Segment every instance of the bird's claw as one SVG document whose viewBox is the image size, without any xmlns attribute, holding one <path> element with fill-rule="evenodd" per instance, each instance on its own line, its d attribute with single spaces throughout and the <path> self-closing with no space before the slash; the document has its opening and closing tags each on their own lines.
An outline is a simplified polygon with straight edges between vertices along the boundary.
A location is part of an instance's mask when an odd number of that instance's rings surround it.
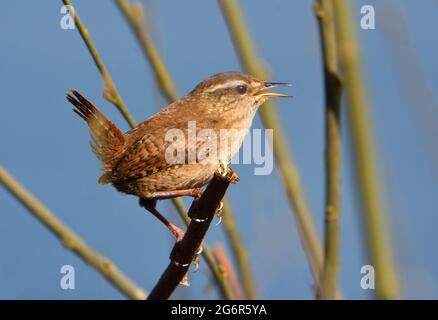
<svg viewBox="0 0 438 320">
<path fill-rule="evenodd" d="M 217 221 L 216 226 L 220 225 L 222 221 L 223 215 L 223 209 L 224 205 L 222 201 L 221 201 L 216 211 L 216 214 L 218 218 L 218 223 Z"/>
<path fill-rule="evenodd" d="M 202 253 L 203 249 L 202 244 L 195 253 L 193 260 L 194 266 L 194 272 L 197 272 L 199 268 L 200 258 L 199 260 L 199 255 Z"/>
<path fill-rule="evenodd" d="M 239 177 L 231 168 L 227 167 L 227 173 L 226 177 L 230 183 L 235 184 L 240 181 L 240 179 Z"/>
<path fill-rule="evenodd" d="M 230 183 L 235 184 L 240 180 L 239 176 L 229 167 L 223 168 L 221 167 L 217 172 L 216 174 L 219 178 L 224 180 Z"/>
<path fill-rule="evenodd" d="M 198 271 L 199 267 L 200 260 L 199 257 L 202 252 L 203 252 L 203 248 L 201 244 L 195 253 L 193 259 L 194 266 L 194 270 L 195 272 Z M 175 266 L 183 267 L 187 267 L 191 264 L 189 263 L 181 263 L 175 260 L 172 260 L 172 261 Z M 180 284 L 187 285 L 188 287 L 188 281 L 187 279 L 183 279 Z M 187 277 L 186 275 L 185 278 Z"/>
<path fill-rule="evenodd" d="M 176 239 L 176 242 L 180 242 L 183 238 L 185 233 L 183 233 L 185 232 L 176 226 L 175 225 L 171 225 L 171 230 L 174 235 Z"/>
<path fill-rule="evenodd" d="M 181 285 L 189 287 L 187 286 L 190 286 L 190 283 L 188 277 L 188 273 L 186 273 L 183 277 L 180 282 Z"/>
<path fill-rule="evenodd" d="M 201 198 L 202 195 L 204 191 L 200 188 L 195 188 L 197 189 L 193 189 L 193 194 L 192 194 L 195 199 L 197 199 Z"/>
</svg>

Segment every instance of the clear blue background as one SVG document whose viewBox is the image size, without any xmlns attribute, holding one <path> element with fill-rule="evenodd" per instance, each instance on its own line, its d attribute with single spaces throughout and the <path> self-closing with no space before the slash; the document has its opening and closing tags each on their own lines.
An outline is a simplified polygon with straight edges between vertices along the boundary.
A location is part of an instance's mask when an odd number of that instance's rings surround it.
<svg viewBox="0 0 438 320">
<path fill-rule="evenodd" d="M 125 131 L 129 128 L 116 109 L 102 98 L 102 80 L 77 31 L 60 29 L 61 1 L 4 1 L 0 11 L 0 163 L 7 169 L 89 244 L 109 258 L 134 281 L 147 290 L 151 289 L 167 264 L 173 240 L 167 230 L 154 218 L 138 207 L 136 198 L 117 193 L 111 186 L 98 186 L 99 165 L 88 145 L 89 135 L 84 123 L 73 114 L 63 94 L 70 88 L 76 88 L 95 103 Z M 360 5 L 373 4 L 376 10 L 376 30 L 360 31 L 379 152 L 384 193 L 389 207 L 392 236 L 401 284 L 406 298 L 438 298 L 437 218 L 438 208 L 433 138 L 426 140 L 424 126 L 432 130 L 436 122 L 438 2 L 433 0 L 411 1 L 356 1 L 358 27 Z M 258 50 L 272 75 L 272 80 L 291 82 L 294 100 L 279 101 L 276 105 L 301 174 L 301 179 L 316 224 L 322 236 L 324 191 L 323 135 L 324 129 L 322 80 L 319 35 L 311 1 L 258 1 L 240 1 Z M 98 274 L 69 251 L 4 190 L 0 187 L 0 299 L 116 299 L 124 297 Z M 261 298 L 274 299 L 312 298 L 312 279 L 298 236 L 294 220 L 276 171 L 267 176 L 253 176 L 253 165 L 240 165 L 235 167 L 242 181 L 227 191 L 247 248 Z M 227 29 L 216 1 L 155 1 L 143 1 L 153 36 L 181 94 L 187 93 L 200 81 L 217 72 L 240 69 Z M 150 67 L 124 19 L 112 1 L 92 1 L 74 0 L 74 4 L 130 110 L 137 120 L 143 120 L 167 104 L 158 91 Z M 373 298 L 372 292 L 360 288 L 360 266 L 371 263 L 367 255 L 353 169 L 348 128 L 344 127 L 342 224 L 340 285 L 345 297 L 356 299 Z M 177 289 L 174 298 L 217 298 L 206 264 L 201 261 L 200 272 L 190 273 L 191 287 Z M 62 290 L 59 286 L 61 265 L 72 264 L 76 271 L 76 290 Z M 211 245 L 224 241 L 222 227 L 211 227 L 206 242 Z M 182 225 L 171 204 L 165 201 L 158 206 L 172 220 Z M 420 73 L 420 83 L 409 70 L 410 66 Z M 405 23 L 405 29 L 397 28 L 397 20 Z M 253 127 L 262 127 L 257 117 Z"/>
</svg>

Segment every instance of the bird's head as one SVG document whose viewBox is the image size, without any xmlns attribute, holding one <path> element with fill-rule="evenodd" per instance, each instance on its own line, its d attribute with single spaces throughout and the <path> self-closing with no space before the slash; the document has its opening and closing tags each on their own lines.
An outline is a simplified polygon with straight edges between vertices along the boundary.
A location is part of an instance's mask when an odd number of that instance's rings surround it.
<svg viewBox="0 0 438 320">
<path fill-rule="evenodd" d="M 225 72 L 214 75 L 200 83 L 196 87 L 189 95 L 192 99 L 196 99 L 200 108 L 204 109 L 207 112 L 213 112 L 222 113 L 233 112 L 236 116 L 254 113 L 259 106 L 270 98 L 281 97 L 292 97 L 285 94 L 266 91 L 271 88 L 282 86 L 291 86 L 287 83 L 261 81 L 250 75 L 238 72 Z"/>
</svg>

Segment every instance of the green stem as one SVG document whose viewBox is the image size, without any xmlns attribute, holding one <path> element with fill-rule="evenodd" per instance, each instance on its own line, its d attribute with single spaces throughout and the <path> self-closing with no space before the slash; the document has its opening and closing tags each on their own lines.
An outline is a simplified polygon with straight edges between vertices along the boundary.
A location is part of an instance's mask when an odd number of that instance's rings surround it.
<svg viewBox="0 0 438 320">
<path fill-rule="evenodd" d="M 275 133 L 273 137 L 273 148 L 277 166 L 291 206 L 295 215 L 302 244 L 310 266 L 316 287 L 318 287 L 319 279 L 322 270 L 323 260 L 323 254 L 320 241 L 301 186 L 299 172 L 293 160 L 292 154 L 288 152 L 286 140 L 277 114 L 271 103 L 267 102 L 260 109 L 261 118 L 265 128 L 275 128 Z M 267 73 L 258 58 L 243 16 L 237 2 L 232 0 L 224 0 L 219 2 L 225 19 L 242 65 L 246 71 L 260 79 L 267 79 Z"/>
<path fill-rule="evenodd" d="M 79 16 L 74 9 L 74 21 L 77 28 L 80 34 L 86 45 L 88 50 L 94 61 L 101 75 L 105 85 L 104 96 L 108 101 L 114 104 L 121 113 L 131 127 L 135 127 L 136 123 L 134 119 L 128 110 L 111 77 L 90 37 L 88 30 L 82 22 Z M 63 3 L 74 8 L 70 0 L 63 0 Z"/>
<path fill-rule="evenodd" d="M 149 62 L 151 63 L 153 71 L 158 82 L 159 87 L 169 103 L 177 100 L 178 96 L 175 86 L 167 69 L 147 30 L 144 18 L 142 6 L 140 3 L 132 4 L 125 0 L 116 0 L 116 3 L 125 16 L 128 22 L 143 50 Z"/>
<path fill-rule="evenodd" d="M 361 198 L 366 229 L 369 253 L 376 273 L 376 295 L 382 299 L 394 299 L 400 297 L 396 270 L 392 258 L 392 252 L 386 218 L 385 206 L 382 199 L 382 191 L 380 187 L 379 174 L 373 125 L 370 114 L 370 104 L 366 90 L 365 76 L 362 68 L 360 47 L 356 30 L 357 18 L 353 18 L 352 1 L 336 0 L 334 2 L 336 27 L 339 38 L 342 60 L 345 71 L 345 85 L 349 103 L 348 116 L 352 131 L 356 170 L 361 193 Z"/>
<path fill-rule="evenodd" d="M 318 18 L 320 33 L 324 71 L 326 114 L 326 132 L 325 136 L 326 142 L 325 158 L 326 166 L 326 184 L 325 233 L 325 245 L 324 268 L 321 278 L 318 296 L 323 299 L 337 299 L 337 277 L 339 266 L 340 209 L 341 189 L 341 140 L 340 123 L 341 81 L 339 76 L 335 30 L 333 16 L 333 4 L 331 0 L 317 0 L 315 6 L 315 13 Z"/>
</svg>

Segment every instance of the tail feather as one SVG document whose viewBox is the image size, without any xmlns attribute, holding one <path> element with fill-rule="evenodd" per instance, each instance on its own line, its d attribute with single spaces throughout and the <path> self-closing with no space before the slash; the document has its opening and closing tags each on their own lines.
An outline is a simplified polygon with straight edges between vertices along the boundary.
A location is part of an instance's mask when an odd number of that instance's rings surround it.
<svg viewBox="0 0 438 320">
<path fill-rule="evenodd" d="M 122 152 L 125 141 L 123 133 L 102 113 L 88 100 L 75 90 L 71 90 L 66 95 L 67 100 L 75 107 L 73 111 L 86 121 L 90 129 L 92 140 L 91 144 L 93 151 L 101 162 L 103 171 L 107 174 L 111 172 L 114 162 Z"/>
</svg>

